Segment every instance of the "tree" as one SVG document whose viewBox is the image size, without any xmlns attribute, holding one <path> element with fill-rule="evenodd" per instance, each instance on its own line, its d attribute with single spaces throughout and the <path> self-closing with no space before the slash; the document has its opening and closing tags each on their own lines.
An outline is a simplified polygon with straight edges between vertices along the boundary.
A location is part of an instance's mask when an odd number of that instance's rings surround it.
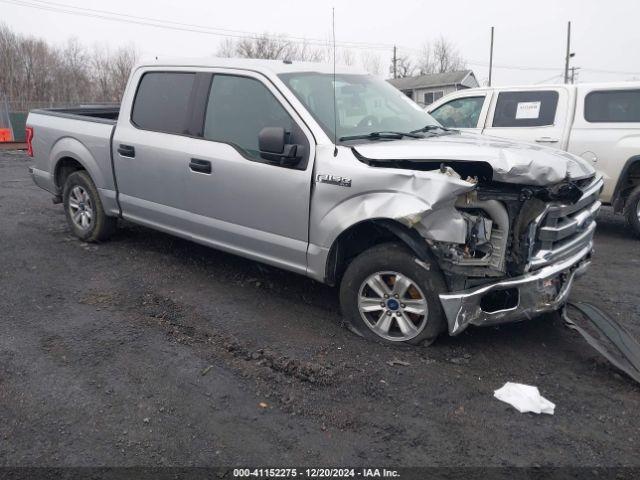
<svg viewBox="0 0 640 480">
<path fill-rule="evenodd" d="M 380 58 L 379 54 L 374 54 L 370 52 L 362 51 L 360 61 L 364 69 L 369 73 L 373 75 L 378 75 L 381 73 Z"/>
<path fill-rule="evenodd" d="M 415 65 L 412 62 L 409 56 L 400 56 L 397 60 L 397 77 L 411 76 L 417 71 L 419 75 L 448 72 L 462 70 L 466 68 L 466 63 L 453 43 L 442 36 L 440 36 L 433 44 L 426 42 L 421 46 Z M 393 65 L 392 65 L 389 73 L 393 73 Z"/>
<path fill-rule="evenodd" d="M 466 63 L 459 53 L 455 46 L 449 41 L 442 36 L 435 42 L 433 49 L 433 56 L 435 65 L 436 73 L 442 73 L 461 70 L 466 68 Z"/>
<path fill-rule="evenodd" d="M 218 56 L 229 58 L 233 57 L 240 58 L 268 59 L 283 60 L 320 62 L 326 60 L 323 49 L 313 47 L 304 41 L 300 42 L 295 42 L 287 39 L 281 36 L 274 36 L 264 32 L 261 36 L 244 38 L 237 40 L 227 39 L 220 44 L 217 53 Z"/>
<path fill-rule="evenodd" d="M 415 71 L 415 67 L 410 57 L 406 55 L 396 56 L 396 63 L 395 74 L 397 78 L 409 77 L 413 75 Z M 390 66 L 390 73 L 393 77 L 394 71 L 393 60 Z"/>
</svg>

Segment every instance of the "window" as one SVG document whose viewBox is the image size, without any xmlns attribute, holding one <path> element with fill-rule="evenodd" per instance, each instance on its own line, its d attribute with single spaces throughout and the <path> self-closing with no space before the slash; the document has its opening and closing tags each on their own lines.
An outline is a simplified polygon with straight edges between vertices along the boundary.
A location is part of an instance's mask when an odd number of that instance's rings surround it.
<svg viewBox="0 0 640 480">
<path fill-rule="evenodd" d="M 493 121 L 493 127 L 528 127 L 553 125 L 558 101 L 558 92 L 554 91 L 524 91 L 520 92 L 500 92 L 497 101 Z"/>
<path fill-rule="evenodd" d="M 431 114 L 435 119 L 445 127 L 456 128 L 476 128 L 485 98 L 483 95 L 478 97 L 471 97 L 459 98 L 448 102 L 435 109 Z"/>
<path fill-rule="evenodd" d="M 426 92 L 424 95 L 424 105 L 427 106 L 443 97 L 444 93 L 443 91 L 434 91 L 430 92 Z"/>
<path fill-rule="evenodd" d="M 307 144 L 307 139 L 280 103 L 262 83 L 257 80 L 251 78 L 227 75 L 215 75 L 212 84 L 205 117 L 204 134 L 205 139 L 231 144 L 251 158 L 261 160 L 258 143 L 259 132 L 265 127 L 282 127 L 291 134 L 290 143 Z"/>
<path fill-rule="evenodd" d="M 585 99 L 585 119 L 589 122 L 640 122 L 640 90 L 617 90 L 613 91 L 598 91 L 589 93 Z"/>
<path fill-rule="evenodd" d="M 177 134 L 186 134 L 188 121 L 187 116 L 189 109 L 189 101 L 196 73 L 168 72 L 150 72 L 143 75 L 138 88 L 134 102 L 131 119 L 134 124 L 142 129 Z"/>
<path fill-rule="evenodd" d="M 279 76 L 291 91 L 304 105 L 330 138 L 339 138 L 357 135 L 365 135 L 379 131 L 394 131 L 407 132 L 423 128 L 427 125 L 437 125 L 437 123 L 425 110 L 387 82 L 371 75 L 353 74 L 336 74 L 335 79 L 332 74 L 313 72 L 279 74 Z M 337 115 L 334 115 L 334 93 L 337 110 Z"/>
</svg>

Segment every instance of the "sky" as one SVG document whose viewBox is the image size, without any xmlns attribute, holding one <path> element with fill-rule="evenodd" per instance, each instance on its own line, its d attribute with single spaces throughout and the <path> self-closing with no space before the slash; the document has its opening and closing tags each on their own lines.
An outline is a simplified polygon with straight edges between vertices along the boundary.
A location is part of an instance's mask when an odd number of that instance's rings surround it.
<svg viewBox="0 0 640 480">
<path fill-rule="evenodd" d="M 332 8 L 335 8 L 336 43 L 357 42 L 359 48 L 352 48 L 356 58 L 361 58 L 361 52 L 379 56 L 382 70 L 386 73 L 392 56 L 392 46 L 397 45 L 399 54 L 416 55 L 423 44 L 443 36 L 454 44 L 482 84 L 488 79 L 490 27 L 495 26 L 493 85 L 561 83 L 566 49 L 567 22 L 572 21 L 572 66 L 579 67 L 577 78 L 578 82 L 640 80 L 640 29 L 637 24 L 640 13 L 640 0 L 529 0 L 457 0 L 453 1 L 381 0 L 235 0 L 231 1 L 201 0 L 109 0 L 0 0 L 0 20 L 17 32 L 36 36 L 61 46 L 72 35 L 88 46 L 106 45 L 112 48 L 128 44 L 134 44 L 142 57 L 200 57 L 214 55 L 222 41 L 238 32 L 279 34 L 299 38 L 326 40 L 331 38 Z M 219 35 L 108 20 L 100 17 L 114 17 L 99 11 L 152 19 L 184 24 L 178 27 L 199 30 L 193 25 L 216 31 Z M 68 14 L 61 11 L 77 11 L 71 7 L 80 7 L 93 16 Z M 126 17 L 135 22 L 141 22 L 139 18 Z"/>
</svg>

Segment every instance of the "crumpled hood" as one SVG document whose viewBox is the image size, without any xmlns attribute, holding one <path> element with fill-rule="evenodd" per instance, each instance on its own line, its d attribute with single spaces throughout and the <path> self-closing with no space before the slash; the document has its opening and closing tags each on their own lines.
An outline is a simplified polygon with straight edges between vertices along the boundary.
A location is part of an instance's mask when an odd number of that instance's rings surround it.
<svg viewBox="0 0 640 480">
<path fill-rule="evenodd" d="M 596 172 L 586 161 L 572 154 L 556 149 L 530 144 L 515 142 L 500 138 L 468 133 L 453 133 L 453 134 L 428 137 L 424 139 L 407 139 L 360 144 L 353 147 L 358 154 L 369 159 L 381 161 L 387 160 L 434 161 L 460 162 L 469 161 L 480 161 L 488 163 L 493 168 L 493 180 L 510 183 L 543 186 L 555 184 L 567 178 L 576 180 L 590 177 Z"/>
</svg>

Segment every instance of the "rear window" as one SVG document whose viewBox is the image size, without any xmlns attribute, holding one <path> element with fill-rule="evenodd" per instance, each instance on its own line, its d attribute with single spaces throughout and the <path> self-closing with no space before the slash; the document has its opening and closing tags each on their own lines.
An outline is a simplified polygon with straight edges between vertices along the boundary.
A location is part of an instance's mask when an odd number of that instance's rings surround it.
<svg viewBox="0 0 640 480">
<path fill-rule="evenodd" d="M 616 122 L 620 123 L 629 122 L 640 122 L 640 90 L 616 90 L 614 91 L 598 91 L 589 93 L 585 99 L 585 119 L 589 122 Z"/>
<path fill-rule="evenodd" d="M 500 92 L 497 101 L 493 121 L 493 127 L 528 127 L 553 125 L 555 117 L 558 101 L 558 91 L 522 91 L 520 92 Z"/>
<path fill-rule="evenodd" d="M 134 101 L 132 115 L 132 122 L 141 129 L 178 134 L 187 134 L 187 114 L 189 106 L 189 101 L 195 78 L 195 73 L 170 72 L 148 72 L 142 77 Z"/>
</svg>

